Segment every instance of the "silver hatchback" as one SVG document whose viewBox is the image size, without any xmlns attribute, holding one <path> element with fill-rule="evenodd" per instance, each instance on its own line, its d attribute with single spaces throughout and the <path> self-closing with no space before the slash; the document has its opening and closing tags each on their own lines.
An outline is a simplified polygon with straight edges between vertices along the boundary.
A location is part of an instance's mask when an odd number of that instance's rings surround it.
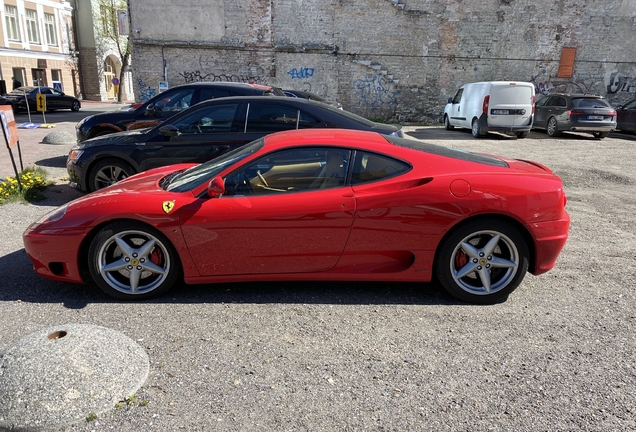
<svg viewBox="0 0 636 432">
<path fill-rule="evenodd" d="M 617 112 L 603 96 L 580 94 L 555 93 L 542 97 L 536 102 L 533 129 L 545 129 L 549 136 L 558 136 L 564 131 L 569 131 L 590 133 L 597 138 L 604 138 L 617 127 Z"/>
</svg>

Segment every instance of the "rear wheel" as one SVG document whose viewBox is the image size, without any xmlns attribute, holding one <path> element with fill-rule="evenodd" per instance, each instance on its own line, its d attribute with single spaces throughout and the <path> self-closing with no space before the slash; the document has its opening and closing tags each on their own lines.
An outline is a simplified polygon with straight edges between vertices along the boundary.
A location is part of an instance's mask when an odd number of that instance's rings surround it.
<svg viewBox="0 0 636 432">
<path fill-rule="evenodd" d="M 73 111 L 75 112 L 80 110 L 80 103 L 77 101 L 72 102 L 71 111 Z"/>
<path fill-rule="evenodd" d="M 506 299 L 509 294 L 516 289 L 525 276 L 529 263 L 529 251 L 525 240 L 518 230 L 510 223 L 500 220 L 478 220 L 469 223 L 455 230 L 442 244 L 435 261 L 435 274 L 439 282 L 449 293 L 457 298 L 471 303 L 484 304 L 494 303 Z"/>
<path fill-rule="evenodd" d="M 454 126 L 450 124 L 449 119 L 447 115 L 445 115 L 444 118 L 444 122 L 445 128 L 446 130 L 450 130 L 454 129 Z"/>
<path fill-rule="evenodd" d="M 548 121 L 546 130 L 548 135 L 551 137 L 556 137 L 561 135 L 561 133 L 558 129 L 558 123 L 555 117 L 551 117 Z"/>
<path fill-rule="evenodd" d="M 529 133 L 530 132 L 524 131 L 526 132 L 517 132 L 516 134 L 517 138 L 518 138 L 522 139 L 527 137 Z"/>
<path fill-rule="evenodd" d="M 173 247 L 165 236 L 158 231 L 151 227 L 134 221 L 116 221 L 103 228 L 92 241 L 88 252 L 90 274 L 97 285 L 107 294 L 118 299 L 131 300 L 141 300 L 154 297 L 166 291 L 174 284 L 180 273 L 180 267 L 178 257 Z"/>
<path fill-rule="evenodd" d="M 92 192 L 109 186 L 134 174 L 135 174 L 135 170 L 127 163 L 123 161 L 115 159 L 107 159 L 97 163 L 92 169 L 89 175 L 87 185 L 89 192 Z"/>
<path fill-rule="evenodd" d="M 606 138 L 609 134 L 609 132 L 593 132 L 593 136 L 596 138 L 601 139 Z"/>
<path fill-rule="evenodd" d="M 479 125 L 479 120 L 477 119 L 473 119 L 471 130 L 473 137 L 478 138 L 484 136 L 484 134 L 481 129 Z"/>
</svg>

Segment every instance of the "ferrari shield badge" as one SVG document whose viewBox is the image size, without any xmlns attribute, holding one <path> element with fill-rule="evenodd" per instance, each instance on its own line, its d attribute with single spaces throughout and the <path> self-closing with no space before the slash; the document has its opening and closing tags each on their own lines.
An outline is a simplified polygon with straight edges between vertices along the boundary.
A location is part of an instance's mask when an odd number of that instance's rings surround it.
<svg viewBox="0 0 636 432">
<path fill-rule="evenodd" d="M 174 199 L 173 201 L 164 201 L 162 205 L 163 211 L 168 214 L 169 213 L 171 212 L 174 207 L 175 203 Z"/>
</svg>

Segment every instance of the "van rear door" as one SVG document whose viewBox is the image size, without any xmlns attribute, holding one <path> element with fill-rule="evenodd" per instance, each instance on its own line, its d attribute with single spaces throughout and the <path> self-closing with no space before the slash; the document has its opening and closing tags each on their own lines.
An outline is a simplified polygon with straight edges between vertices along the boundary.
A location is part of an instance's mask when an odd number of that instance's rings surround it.
<svg viewBox="0 0 636 432">
<path fill-rule="evenodd" d="M 510 127 L 512 131 L 514 127 L 529 125 L 532 116 L 534 87 L 531 83 L 523 83 L 507 82 L 505 83 L 493 83 L 490 93 L 488 120 L 488 125 L 495 127 Z"/>
</svg>

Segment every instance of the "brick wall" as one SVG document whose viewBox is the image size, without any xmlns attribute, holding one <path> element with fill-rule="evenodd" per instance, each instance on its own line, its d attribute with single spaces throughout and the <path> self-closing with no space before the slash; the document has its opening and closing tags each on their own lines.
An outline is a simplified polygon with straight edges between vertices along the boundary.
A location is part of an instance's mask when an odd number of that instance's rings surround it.
<svg viewBox="0 0 636 432">
<path fill-rule="evenodd" d="M 636 0 L 558 0 L 547 2 L 520 0 L 274 0 L 213 1 L 216 14 L 213 18 L 191 12 L 210 1 L 188 0 L 185 9 L 167 2 L 162 5 L 164 16 L 179 16 L 165 32 L 166 38 L 154 32 L 152 38 L 144 37 L 146 30 L 157 26 L 135 0 L 129 0 L 133 33 L 135 96 L 138 100 L 149 97 L 164 78 L 163 60 L 167 61 L 167 80 L 172 87 L 190 81 L 213 80 L 252 81 L 290 88 L 309 90 L 330 99 L 337 99 L 349 110 L 371 118 L 402 121 L 439 121 L 447 99 L 462 83 L 491 80 L 533 81 L 539 94 L 557 90 L 590 92 L 607 96 L 612 103 L 622 103 L 633 98 L 636 91 L 636 61 L 632 52 L 636 43 Z M 565 47 L 576 48 L 576 62 L 572 78 L 557 78 L 561 50 Z M 206 25 L 215 27 L 207 39 L 187 40 L 174 36 L 184 26 L 183 34 L 192 34 L 190 27 L 204 30 Z"/>
</svg>

